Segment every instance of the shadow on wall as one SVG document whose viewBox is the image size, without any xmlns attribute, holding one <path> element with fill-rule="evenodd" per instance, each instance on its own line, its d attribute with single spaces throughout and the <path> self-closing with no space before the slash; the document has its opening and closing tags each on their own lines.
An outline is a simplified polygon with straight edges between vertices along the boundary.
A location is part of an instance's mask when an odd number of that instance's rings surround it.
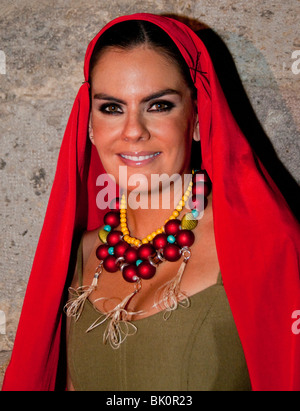
<svg viewBox="0 0 300 411">
<path fill-rule="evenodd" d="M 163 15 L 167 17 L 171 17 L 184 23 L 193 29 L 205 45 L 210 55 L 220 82 L 231 110 L 240 128 L 257 155 L 284 196 L 295 216 L 300 222 L 300 192 L 299 185 L 278 157 L 276 152 L 271 142 L 260 123 L 252 106 L 240 78 L 233 58 L 223 40 L 210 28 L 206 25 L 196 20 L 183 16 L 168 14 Z M 280 108 L 285 112 L 288 117 L 289 129 L 285 133 L 291 133 L 296 136 L 298 132 L 293 118 L 280 95 L 275 79 L 273 80 L 272 89 L 276 92 L 277 107 L 278 105 L 278 97 L 280 101 Z M 260 54 L 264 68 L 268 67 L 263 57 Z M 259 52 L 255 50 L 257 56 Z M 271 71 L 269 71 L 271 77 Z"/>
</svg>

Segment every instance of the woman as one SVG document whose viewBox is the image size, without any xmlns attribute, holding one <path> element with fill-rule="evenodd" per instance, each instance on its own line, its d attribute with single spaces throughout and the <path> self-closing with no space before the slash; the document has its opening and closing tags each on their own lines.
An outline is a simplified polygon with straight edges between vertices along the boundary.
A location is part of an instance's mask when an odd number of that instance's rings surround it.
<svg viewBox="0 0 300 411">
<path fill-rule="evenodd" d="M 106 26 L 90 44 L 86 54 L 85 79 L 72 110 L 60 154 L 57 172 L 28 288 L 11 362 L 6 374 L 4 390 L 53 390 L 61 374 L 61 366 L 57 370 L 63 338 L 61 327 L 63 307 L 66 302 L 64 291 L 72 278 L 71 297 L 65 308 L 68 315 L 68 389 L 131 390 L 223 390 L 298 390 L 300 382 L 296 364 L 299 359 L 299 338 L 291 330 L 293 313 L 299 308 L 300 288 L 298 265 L 299 229 L 285 201 L 235 123 L 219 85 L 207 51 L 197 36 L 184 25 L 172 19 L 146 14 L 118 18 Z M 96 205 L 96 177 L 106 172 L 113 176 L 121 187 L 132 194 L 129 182 L 138 172 L 144 176 L 140 188 L 140 199 L 147 200 L 153 192 L 161 202 L 165 189 L 149 190 L 152 175 L 177 175 L 184 189 L 184 197 L 174 215 L 173 207 L 157 209 L 136 209 L 122 197 L 120 214 L 102 212 Z M 192 184 L 184 176 L 192 173 L 192 165 L 196 169 L 192 178 L 194 184 L 202 178 L 199 169 L 206 170 L 212 184 L 212 193 L 202 190 L 207 196 L 203 217 L 200 203 L 192 203 L 194 227 L 185 225 L 184 218 L 189 213 L 188 198 L 193 191 Z M 129 262 L 126 252 L 137 253 L 142 239 L 149 244 Z M 191 161 L 192 144 L 201 147 L 202 160 L 196 155 Z M 156 237 L 165 233 L 174 237 L 159 245 Z M 127 179 L 118 179 L 120 166 L 126 166 Z M 78 250 L 77 263 L 74 276 L 75 255 L 81 235 L 86 228 Z M 125 27 L 135 28 L 137 35 L 128 37 Z M 179 194 L 172 188 L 171 199 L 177 202 Z M 164 309 L 170 318 L 163 323 Z M 123 251 L 116 251 L 121 239 Z M 180 240 L 184 231 L 190 232 Z M 107 231 L 103 230 L 103 216 Z"/>
</svg>

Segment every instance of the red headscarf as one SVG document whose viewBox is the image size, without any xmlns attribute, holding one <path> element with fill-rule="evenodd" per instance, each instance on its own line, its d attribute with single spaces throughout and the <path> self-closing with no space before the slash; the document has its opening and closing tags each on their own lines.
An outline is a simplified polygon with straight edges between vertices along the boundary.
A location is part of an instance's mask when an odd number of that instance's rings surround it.
<svg viewBox="0 0 300 411">
<path fill-rule="evenodd" d="M 53 187 L 29 282 L 10 364 L 7 370 L 3 390 L 54 390 L 55 386 L 61 340 L 62 311 L 67 275 L 70 268 L 72 246 L 77 233 L 84 229 L 93 230 L 101 225 L 104 212 L 96 208 L 96 177 L 104 171 L 96 151 L 87 138 L 90 106 L 88 77 L 90 59 L 97 40 L 105 30 L 114 24 L 128 20 L 146 20 L 159 26 L 172 38 L 190 68 L 198 93 L 198 106 L 203 164 L 202 168 L 206 169 L 213 183 L 213 204 L 215 235 L 219 261 L 225 288 L 244 350 L 252 384 L 254 390 L 300 390 L 300 336 L 292 333 L 293 313 L 300 308 L 299 251 L 299 227 L 282 196 L 235 122 L 221 88 L 208 53 L 202 42 L 195 33 L 182 23 L 169 18 L 146 14 L 138 14 L 119 18 L 108 24 L 88 46 L 84 67 L 85 83 L 81 86 L 73 107 L 63 140 Z"/>
</svg>

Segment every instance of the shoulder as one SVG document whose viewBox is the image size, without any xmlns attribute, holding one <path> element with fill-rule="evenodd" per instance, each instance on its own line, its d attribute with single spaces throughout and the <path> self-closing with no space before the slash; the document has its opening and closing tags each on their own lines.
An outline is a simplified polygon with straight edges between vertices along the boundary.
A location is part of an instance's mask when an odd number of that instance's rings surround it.
<svg viewBox="0 0 300 411">
<path fill-rule="evenodd" d="M 99 229 L 95 229 L 97 230 L 90 231 L 86 231 L 83 233 L 81 243 L 82 241 L 83 266 L 85 266 L 90 256 L 99 242 L 99 238 L 98 235 Z"/>
</svg>

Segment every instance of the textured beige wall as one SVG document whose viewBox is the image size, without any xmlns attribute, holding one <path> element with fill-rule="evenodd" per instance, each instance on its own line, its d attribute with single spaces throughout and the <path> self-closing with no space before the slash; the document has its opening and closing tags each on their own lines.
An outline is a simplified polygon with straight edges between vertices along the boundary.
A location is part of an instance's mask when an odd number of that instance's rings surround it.
<svg viewBox="0 0 300 411">
<path fill-rule="evenodd" d="M 0 166 L 1 189 L 0 208 L 0 379 L 11 351 L 26 286 L 48 199 L 53 178 L 59 149 L 64 130 L 73 101 L 83 79 L 82 68 L 86 46 L 103 25 L 117 16 L 136 12 L 175 13 L 197 19 L 212 29 L 224 40 L 232 55 L 243 83 L 257 116 L 280 158 L 296 180 L 300 180 L 299 157 L 299 141 L 300 119 L 299 105 L 300 87 L 300 50 L 299 16 L 299 0 L 243 0 L 116 0 L 112 2 L 81 0 L 15 0 L 11 2 L 0 0 Z"/>
</svg>

